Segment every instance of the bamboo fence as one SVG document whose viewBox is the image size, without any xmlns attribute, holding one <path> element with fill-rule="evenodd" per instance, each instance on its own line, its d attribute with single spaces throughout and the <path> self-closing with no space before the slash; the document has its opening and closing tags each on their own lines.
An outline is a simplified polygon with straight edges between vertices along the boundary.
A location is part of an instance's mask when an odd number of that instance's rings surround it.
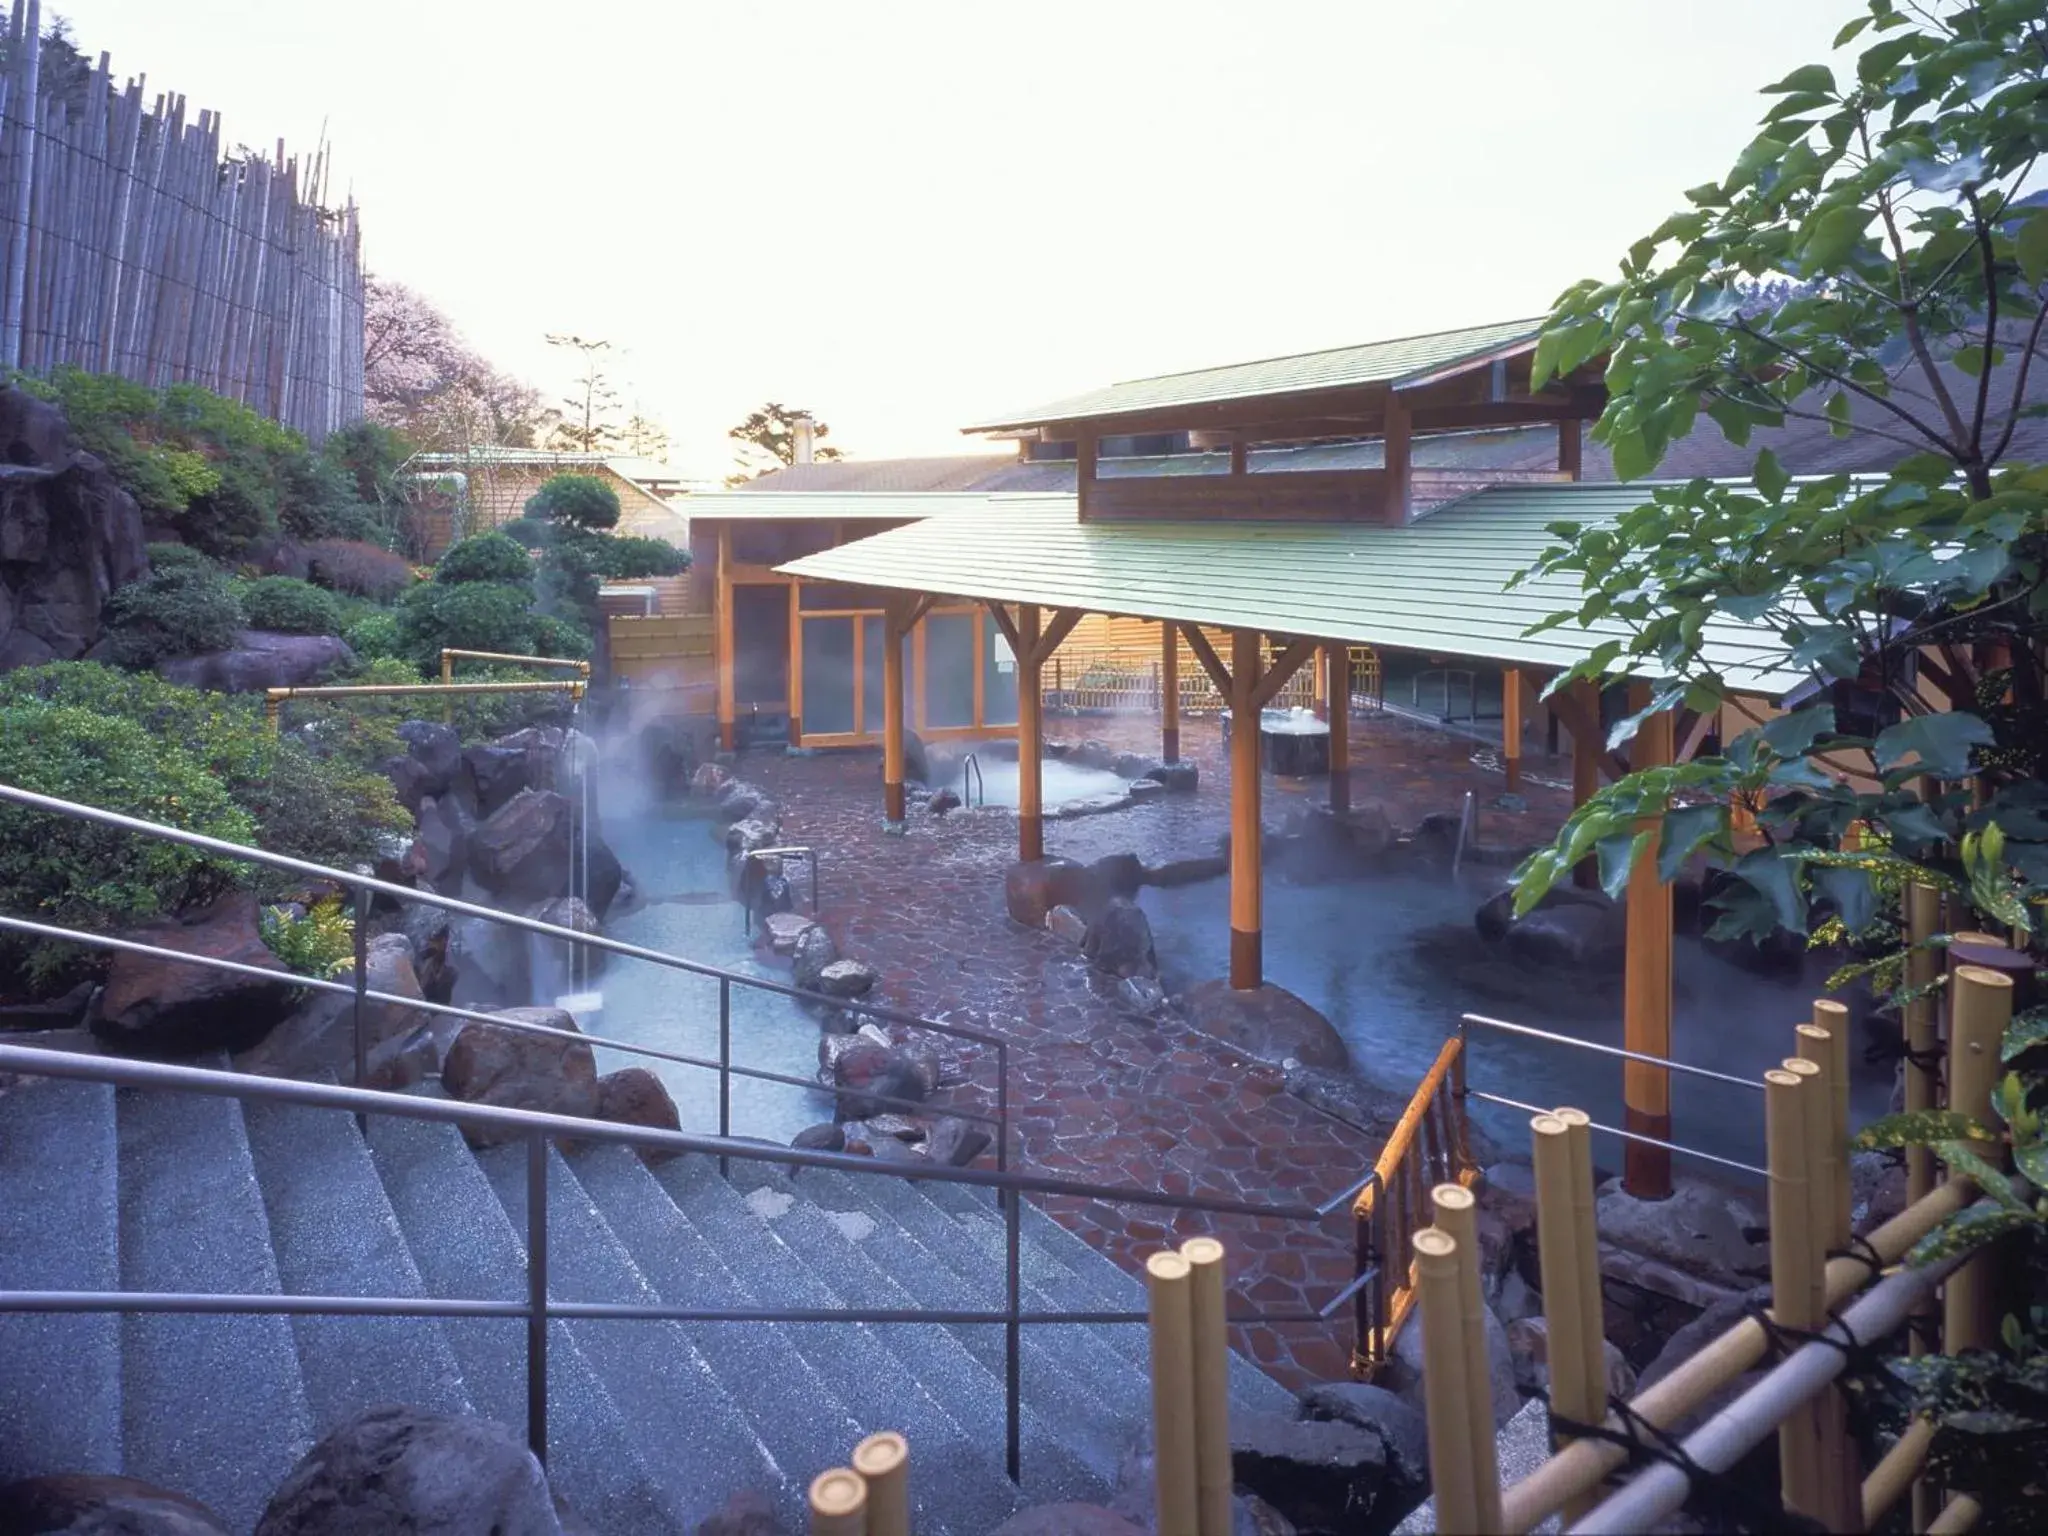
<svg viewBox="0 0 2048 1536">
<path fill-rule="evenodd" d="M 220 115 L 203 109 L 192 122 L 183 96 L 158 92 L 146 109 L 143 80 L 115 89 L 108 56 L 101 53 L 81 102 L 59 98 L 41 78 L 41 0 L 12 0 L 8 65 L 0 79 L 0 369 L 42 376 L 67 365 L 151 385 L 191 382 L 237 400 L 315 440 L 363 415 L 363 281 L 358 214 L 352 200 L 337 210 L 324 206 L 329 160 L 325 146 L 304 166 L 278 142 L 274 159 L 224 152 Z"/>
</svg>

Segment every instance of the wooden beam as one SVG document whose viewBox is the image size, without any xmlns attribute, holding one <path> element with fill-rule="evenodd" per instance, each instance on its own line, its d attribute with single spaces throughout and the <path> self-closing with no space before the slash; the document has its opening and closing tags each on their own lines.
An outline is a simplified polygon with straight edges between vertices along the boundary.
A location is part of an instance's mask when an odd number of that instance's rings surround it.
<svg viewBox="0 0 2048 1536">
<path fill-rule="evenodd" d="M 1316 655 L 1317 642 L 1312 639 L 1295 639 L 1261 674 L 1255 674 L 1251 692 L 1251 702 L 1254 710 L 1263 710 L 1303 665 Z"/>
<path fill-rule="evenodd" d="M 1254 697 L 1259 678 L 1260 636 L 1255 630 L 1232 631 L 1232 671 L 1239 683 L 1225 694 L 1229 698 L 1232 736 L 1230 747 L 1231 833 L 1230 852 L 1230 946 L 1229 985 L 1236 990 L 1257 990 L 1262 984 L 1262 830 L 1260 814 L 1260 712 Z"/>
<path fill-rule="evenodd" d="M 938 600 L 935 594 L 925 593 L 916 595 L 911 605 L 909 613 L 903 627 L 906 633 L 924 618 Z"/>
<path fill-rule="evenodd" d="M 885 830 L 902 830 L 905 824 L 905 691 L 903 637 L 915 622 L 909 619 L 913 605 L 901 599 L 892 599 L 884 613 L 884 754 Z"/>
<path fill-rule="evenodd" d="M 1230 672 L 1224 666 L 1213 647 L 1197 625 L 1179 625 L 1179 630 L 1186 640 L 1191 650 L 1226 702 L 1231 698 L 1233 686 Z"/>
<path fill-rule="evenodd" d="M 1038 640 L 1034 663 L 1041 668 L 1073 630 L 1084 615 L 1080 609 L 1061 609 L 1056 611 L 1054 619 Z"/>
<path fill-rule="evenodd" d="M 1524 675 L 1519 668 L 1510 667 L 1503 670 L 1502 679 L 1503 712 L 1502 719 L 1502 745 L 1504 773 L 1507 792 L 1519 792 L 1521 777 Z"/>
<path fill-rule="evenodd" d="M 1418 406 L 1409 413 L 1413 430 L 1423 432 L 1456 430 L 1489 427 L 1538 426 L 1553 422 L 1575 425 L 1590 415 L 1597 418 L 1599 409 L 1561 395 L 1554 399 L 1530 399 L 1437 406 Z"/>
<path fill-rule="evenodd" d="M 1162 640 L 1160 662 L 1161 706 L 1161 753 L 1163 761 L 1170 764 L 1180 762 L 1179 701 L 1179 647 L 1176 626 L 1163 622 L 1160 626 Z"/>
<path fill-rule="evenodd" d="M 1410 420 L 1408 404 L 1389 391 L 1383 416 L 1384 476 L 1382 516 L 1389 524 L 1402 525 L 1408 520 L 1410 481 Z"/>
<path fill-rule="evenodd" d="M 1097 479 L 1096 474 L 1097 440 L 1092 434 L 1076 438 L 1076 467 L 1078 516 L 1084 521 L 1089 517 Z"/>
<path fill-rule="evenodd" d="M 1024 659 L 1024 648 L 1016 626 L 1005 605 L 998 603 L 987 603 L 986 608 L 999 630 L 1010 645 L 1014 654 L 1020 662 Z"/>
<path fill-rule="evenodd" d="M 1551 695 L 1549 704 L 1573 736 L 1576 788 L 1581 757 L 1591 764 L 1592 778 L 1582 797 L 1574 802 L 1581 803 L 1599 788 L 1600 778 L 1619 779 L 1629 771 L 1627 757 L 1605 747 L 1605 730 L 1601 723 L 1599 689 L 1592 682 L 1582 679 L 1565 690 Z"/>
<path fill-rule="evenodd" d="M 1042 688 L 1041 611 L 1037 605 L 1025 604 L 1018 609 L 1018 670 L 1019 860 L 1034 861 L 1044 858 L 1042 782 L 1043 731 L 1042 726 Z"/>
<path fill-rule="evenodd" d="M 1684 711 L 1676 729 L 1678 742 L 1674 760 L 1681 763 L 1691 761 L 1697 754 L 1707 738 L 1714 732 L 1719 722 L 1719 711 L 1701 712 Z"/>
<path fill-rule="evenodd" d="M 1573 417 L 1558 420 L 1558 442 L 1557 467 L 1559 471 L 1568 474 L 1571 480 L 1578 481 L 1582 473 L 1584 423 L 1580 419 Z"/>
<path fill-rule="evenodd" d="M 1229 448 L 1230 460 L 1230 474 L 1234 476 L 1244 476 L 1248 471 L 1248 444 L 1243 434 L 1232 434 Z"/>
<path fill-rule="evenodd" d="M 1329 735 L 1328 751 L 1330 804 L 1333 812 L 1339 815 L 1347 814 L 1350 808 L 1349 726 L 1351 681 L 1349 645 L 1333 641 L 1325 647 Z"/>
<path fill-rule="evenodd" d="M 1657 866 L 1660 815 L 1652 814 L 1641 819 L 1637 830 L 1648 833 L 1648 842 L 1632 872 L 1627 891 L 1624 993 L 1624 1048 L 1645 1055 L 1667 1058 L 1671 1055 L 1673 902 L 1671 888 L 1661 878 Z M 1637 1135 L 1668 1141 L 1671 1135 L 1669 1071 L 1634 1061 L 1624 1062 L 1624 1128 Z M 1637 1199 L 1660 1200 L 1671 1193 L 1671 1155 L 1666 1149 L 1630 1140 L 1624 1151 L 1624 1188 Z M 1674 755 L 1673 718 L 1667 709 L 1643 720 L 1631 745 L 1631 765 L 1637 770 L 1671 764 Z M 1632 684 L 1630 706 L 1637 710 L 1647 703 L 1647 687 Z"/>
</svg>

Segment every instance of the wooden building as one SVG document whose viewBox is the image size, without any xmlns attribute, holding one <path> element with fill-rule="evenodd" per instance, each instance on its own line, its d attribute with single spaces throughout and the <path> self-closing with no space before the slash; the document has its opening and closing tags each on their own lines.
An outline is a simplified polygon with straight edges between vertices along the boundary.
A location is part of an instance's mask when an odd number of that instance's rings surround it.
<svg viewBox="0 0 2048 1536">
<path fill-rule="evenodd" d="M 610 485 L 621 501 L 621 519 L 616 532 L 662 538 L 681 545 L 686 537 L 685 519 L 670 500 L 684 490 L 681 480 L 664 467 L 630 457 L 491 447 L 463 453 L 422 453 L 406 469 L 413 484 L 432 491 L 435 509 L 422 515 L 427 530 L 422 555 L 434 560 L 457 538 L 490 530 L 521 516 L 527 501 L 553 476 L 568 473 L 595 476 Z"/>
</svg>

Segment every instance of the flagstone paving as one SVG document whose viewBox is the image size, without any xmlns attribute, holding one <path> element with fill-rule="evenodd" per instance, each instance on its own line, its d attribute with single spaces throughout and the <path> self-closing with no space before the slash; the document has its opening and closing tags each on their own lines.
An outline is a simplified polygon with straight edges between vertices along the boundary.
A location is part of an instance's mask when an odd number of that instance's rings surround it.
<svg viewBox="0 0 2048 1536">
<path fill-rule="evenodd" d="M 879 968 L 876 1001 L 943 1021 L 972 1025 L 1011 1041 L 1012 1159 L 1020 1165 L 1147 1188 L 1261 1202 L 1318 1203 L 1363 1176 L 1380 1147 L 1377 1138 L 1327 1116 L 1285 1092 L 1281 1074 L 1168 1017 L 1143 1018 L 1118 1002 L 1113 985 L 1090 971 L 1070 942 L 1008 921 L 1001 873 L 1017 854 L 1015 817 L 999 810 L 912 815 L 904 835 L 883 833 L 878 755 L 867 752 L 791 757 L 757 751 L 743 755 L 737 770 L 781 801 L 786 836 L 824 855 L 821 918 L 847 953 Z M 1321 1224 L 1185 1215 L 1137 1206 L 1051 1199 L 1049 1213 L 1134 1272 L 1158 1247 L 1203 1230 L 1225 1239 L 1238 1310 L 1312 1312 L 1352 1279 L 1352 1221 L 1342 1212 Z M 1397 719 L 1372 716 L 1354 722 L 1354 800 L 1380 802 L 1397 828 L 1460 806 L 1469 787 L 1486 806 L 1504 787 L 1497 771 L 1473 762 L 1474 742 Z M 1084 860 L 1128 850 L 1151 862 L 1213 852 L 1227 819 L 1228 787 L 1216 724 L 1186 722 L 1182 754 L 1203 770 L 1200 791 L 1097 817 L 1047 824 L 1048 852 Z M 1346 1377 L 1353 1329 L 1345 1316 L 1323 1325 L 1239 1327 L 1235 1342 L 1289 1387 Z M 1549 836 L 1569 809 L 1569 791 L 1529 784 L 1527 811 L 1482 810 L 1482 840 L 1525 845 Z M 1049 736 L 1097 738 L 1130 750 L 1157 750 L 1152 721 L 1103 718 L 1050 720 Z M 969 1047 L 948 1053 L 948 1067 L 994 1096 L 994 1052 Z M 1270 781 L 1270 817 L 1327 793 L 1322 781 L 1293 785 Z M 1217 970 L 1224 965 L 1225 939 L 1217 935 Z"/>
</svg>

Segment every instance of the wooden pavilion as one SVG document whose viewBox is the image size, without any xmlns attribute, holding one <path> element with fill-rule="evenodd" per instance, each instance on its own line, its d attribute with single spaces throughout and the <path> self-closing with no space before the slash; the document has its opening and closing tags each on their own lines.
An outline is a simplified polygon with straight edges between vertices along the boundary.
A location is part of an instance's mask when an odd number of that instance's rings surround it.
<svg viewBox="0 0 2048 1536">
<path fill-rule="evenodd" d="M 1533 393 L 1527 388 L 1539 322 L 1526 321 L 1125 383 L 981 423 L 967 430 L 1017 438 L 1077 461 L 1075 496 L 1001 497 L 783 563 L 783 575 L 882 591 L 884 817 L 904 817 L 904 636 L 939 604 L 979 603 L 1017 658 L 1020 860 L 1043 859 L 1040 670 L 1086 613 L 1148 619 L 1185 641 L 1228 703 L 1231 726 L 1230 986 L 1249 992 L 1263 987 L 1259 749 L 1261 711 L 1293 674 L 1312 663 L 1325 669 L 1327 698 L 1346 699 L 1351 645 L 1459 656 L 1506 669 L 1504 744 L 1514 773 L 1523 710 L 1550 676 L 1584 656 L 1604 635 L 1569 629 L 1528 636 L 1529 625 L 1573 600 L 1572 584 L 1551 579 L 1505 588 L 1550 543 L 1549 524 L 1612 518 L 1642 503 L 1641 488 L 1577 484 L 1582 428 L 1605 400 L 1596 379 L 1578 375 Z M 1650 859 L 1641 862 L 1627 902 L 1625 1041 L 1637 1053 L 1670 1054 L 1672 899 Z M 1412 438 L 1507 424 L 1555 424 L 1556 469 L 1475 485 L 1469 472 L 1441 479 L 1411 468 Z M 1799 681 L 1782 667 L 1775 638 L 1725 620 L 1709 624 L 1708 645 L 1736 687 L 1765 701 Z M 1156 433 L 1185 433 L 1196 446 L 1229 448 L 1217 474 L 1158 476 L 1103 472 L 1117 446 Z M 1582 687 L 1550 701 L 1572 734 L 1577 798 L 1630 765 L 1606 747 L 1596 692 Z M 1251 466 L 1253 445 L 1372 438 L 1384 448 L 1377 468 L 1261 473 Z M 1668 1073 L 1630 1063 L 1625 1091 L 1629 1132 L 1669 1141 Z M 1631 747 L 1635 766 L 1670 761 L 1698 746 L 1718 721 L 1653 717 Z M 1628 1142 L 1628 1187 L 1651 1197 L 1669 1190 L 1669 1153 L 1647 1142 Z M 1330 711 L 1333 810 L 1348 811 L 1344 710 Z M 1164 689 L 1163 747 L 1171 755 L 1178 725 L 1171 687 Z M 1161 668 L 1177 665 L 1179 645 L 1162 646 Z M 1229 650 L 1211 644 L 1203 630 L 1227 632 Z"/>
</svg>

